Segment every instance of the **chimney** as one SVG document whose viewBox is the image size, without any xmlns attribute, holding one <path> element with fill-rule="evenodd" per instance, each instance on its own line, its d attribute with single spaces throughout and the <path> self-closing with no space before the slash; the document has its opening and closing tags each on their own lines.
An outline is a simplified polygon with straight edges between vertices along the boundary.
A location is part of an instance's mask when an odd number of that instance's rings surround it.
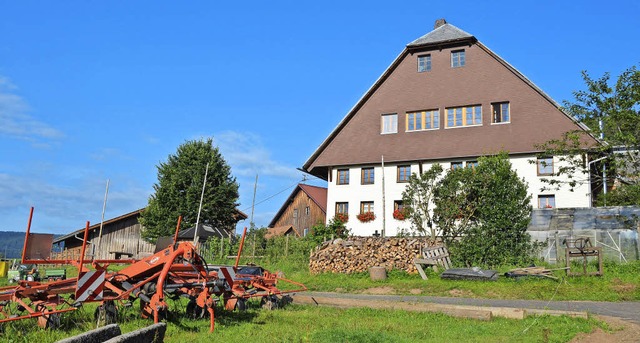
<svg viewBox="0 0 640 343">
<path fill-rule="evenodd" d="M 443 18 L 436 20 L 434 26 L 434 30 L 446 24 L 447 23 L 445 19 Z"/>
</svg>

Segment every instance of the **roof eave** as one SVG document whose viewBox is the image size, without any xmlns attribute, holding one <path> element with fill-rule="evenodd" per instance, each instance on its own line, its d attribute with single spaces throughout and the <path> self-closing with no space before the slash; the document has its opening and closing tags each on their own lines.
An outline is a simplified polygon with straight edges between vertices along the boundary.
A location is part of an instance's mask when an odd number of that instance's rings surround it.
<svg viewBox="0 0 640 343">
<path fill-rule="evenodd" d="M 410 53 L 423 50 L 428 50 L 443 49 L 455 46 L 464 45 L 471 45 L 477 42 L 477 38 L 472 36 L 468 37 L 464 37 L 447 40 L 442 41 L 419 44 L 410 44 L 406 46 Z"/>
<path fill-rule="evenodd" d="M 313 175 L 314 175 L 326 180 L 326 175 L 322 176 L 314 174 L 310 168 L 313 163 L 341 130 L 350 120 L 353 116 L 373 94 L 399 64 L 406 55 L 408 54 L 409 50 L 405 48 L 375 82 L 356 103 L 328 136 L 305 163 L 302 167 L 302 169 Z"/>
</svg>

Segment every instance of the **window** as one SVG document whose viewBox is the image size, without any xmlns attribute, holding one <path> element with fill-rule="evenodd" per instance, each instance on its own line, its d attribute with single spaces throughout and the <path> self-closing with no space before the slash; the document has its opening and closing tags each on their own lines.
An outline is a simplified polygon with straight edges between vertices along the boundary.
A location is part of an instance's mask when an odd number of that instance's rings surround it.
<svg viewBox="0 0 640 343">
<path fill-rule="evenodd" d="M 457 50 L 451 52 L 451 67 L 455 68 L 458 67 L 463 67 L 465 64 L 465 50 Z"/>
<path fill-rule="evenodd" d="M 478 167 L 478 161 L 467 161 L 466 163 L 466 167 L 469 168 L 474 169 Z"/>
<path fill-rule="evenodd" d="M 403 210 L 404 208 L 403 201 L 401 200 L 395 200 L 394 203 L 394 211 L 397 210 Z"/>
<path fill-rule="evenodd" d="M 303 237 L 306 237 L 307 236 L 309 232 L 309 228 L 305 228 L 303 232 Z"/>
<path fill-rule="evenodd" d="M 360 213 L 374 212 L 374 202 L 372 201 L 367 201 L 365 202 L 361 202 L 360 207 Z"/>
<path fill-rule="evenodd" d="M 375 168 L 372 167 L 368 168 L 362 168 L 361 175 L 361 184 L 365 185 L 366 184 L 374 184 L 374 169 Z"/>
<path fill-rule="evenodd" d="M 435 129 L 439 129 L 439 109 L 429 110 L 424 111 L 412 112 L 407 113 L 406 131 L 414 131 Z"/>
<path fill-rule="evenodd" d="M 554 208 L 556 207 L 555 200 L 555 195 L 538 195 L 538 208 Z"/>
<path fill-rule="evenodd" d="M 471 105 L 473 106 L 455 107 L 447 108 L 447 120 L 446 127 L 449 128 L 454 127 L 473 126 L 482 125 L 482 105 Z"/>
<path fill-rule="evenodd" d="M 380 133 L 384 134 L 397 133 L 397 114 L 393 113 L 395 114 L 384 114 L 381 116 L 382 120 L 382 132 Z"/>
<path fill-rule="evenodd" d="M 308 206 L 306 206 L 305 211 L 305 215 L 309 216 L 310 214 L 310 207 Z"/>
<path fill-rule="evenodd" d="M 431 69 L 431 54 L 426 54 L 428 55 L 424 55 L 418 56 L 418 72 L 423 72 L 430 71 Z"/>
<path fill-rule="evenodd" d="M 492 123 L 506 123 L 510 122 L 510 111 L 509 102 L 504 102 L 500 103 L 493 103 L 492 106 L 492 112 L 493 114 Z"/>
<path fill-rule="evenodd" d="M 463 167 L 463 162 L 451 162 L 451 170 L 453 170 L 462 169 Z"/>
<path fill-rule="evenodd" d="M 294 209 L 293 212 L 293 225 L 297 225 L 298 223 L 298 209 Z"/>
<path fill-rule="evenodd" d="M 345 185 L 349 184 L 349 169 L 338 169 L 337 171 L 338 175 L 337 182 L 338 185 Z"/>
<path fill-rule="evenodd" d="M 397 175 L 397 182 L 408 182 L 411 174 L 411 166 L 407 165 L 408 166 L 398 166 Z"/>
<path fill-rule="evenodd" d="M 537 174 L 540 176 L 544 176 L 553 175 L 554 173 L 553 158 L 551 157 L 547 157 L 543 158 L 538 158 L 537 161 Z"/>
<path fill-rule="evenodd" d="M 336 214 L 348 214 L 348 202 L 336 202 L 335 211 Z"/>
</svg>

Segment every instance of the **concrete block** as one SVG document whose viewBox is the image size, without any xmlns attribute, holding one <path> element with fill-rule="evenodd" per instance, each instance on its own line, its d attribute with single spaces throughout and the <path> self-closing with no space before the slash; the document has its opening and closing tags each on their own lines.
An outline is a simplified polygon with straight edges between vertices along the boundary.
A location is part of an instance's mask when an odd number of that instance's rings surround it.
<svg viewBox="0 0 640 343">
<path fill-rule="evenodd" d="M 121 331 L 120 327 L 116 324 L 111 324 L 92 330 L 91 330 L 73 337 L 66 338 L 66 339 L 60 340 L 56 343 L 101 343 L 106 341 L 114 337 L 121 335 Z"/>
<path fill-rule="evenodd" d="M 133 331 L 105 341 L 105 343 L 136 343 L 140 342 L 151 343 L 161 343 L 164 341 L 164 337 L 166 330 L 166 323 L 157 323 L 138 330 Z"/>
</svg>

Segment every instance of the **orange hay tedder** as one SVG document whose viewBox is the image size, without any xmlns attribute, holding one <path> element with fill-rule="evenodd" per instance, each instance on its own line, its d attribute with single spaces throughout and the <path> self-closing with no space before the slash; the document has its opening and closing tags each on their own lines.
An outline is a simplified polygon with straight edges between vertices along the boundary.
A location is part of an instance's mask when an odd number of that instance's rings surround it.
<svg viewBox="0 0 640 343">
<path fill-rule="evenodd" d="M 187 297 L 190 301 L 186 307 L 187 315 L 193 318 L 202 318 L 208 312 L 210 320 L 210 331 L 214 330 L 214 309 L 220 299 L 227 310 L 246 310 L 246 299 L 260 297 L 268 309 L 277 306 L 279 295 L 307 290 L 305 285 L 279 277 L 257 266 L 238 267 L 246 232 L 245 228 L 234 266 L 208 266 L 191 242 L 177 242 L 181 219 L 179 218 L 172 244 L 151 256 L 138 260 L 86 260 L 85 255 L 90 223 L 86 223 L 82 248 L 79 260 L 53 260 L 49 258 L 51 250 L 51 239 L 43 239 L 36 234 L 29 234 L 34 210 L 32 206 L 29 217 L 22 258 L 22 264 L 64 264 L 77 266 L 79 277 L 45 283 L 21 280 L 18 285 L 0 288 L 0 323 L 29 318 L 37 318 L 38 325 L 45 328 L 57 328 L 60 324 L 60 315 L 65 312 L 76 310 L 85 302 L 101 302 L 94 315 L 97 320 L 104 323 L 114 323 L 117 319 L 118 305 L 128 306 L 139 298 L 142 318 L 153 318 L 155 324 L 166 317 L 168 311 L 167 298 Z M 300 288 L 283 292 L 276 287 L 277 281 L 283 281 Z M 106 270 L 110 263 L 128 263 L 128 266 L 116 272 Z"/>
</svg>

